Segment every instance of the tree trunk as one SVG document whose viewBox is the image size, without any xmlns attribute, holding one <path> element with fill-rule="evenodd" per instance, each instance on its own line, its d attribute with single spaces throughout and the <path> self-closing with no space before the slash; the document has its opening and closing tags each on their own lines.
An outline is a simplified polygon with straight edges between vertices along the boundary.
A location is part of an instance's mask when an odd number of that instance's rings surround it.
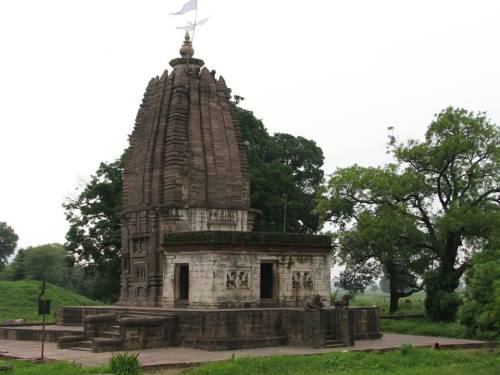
<svg viewBox="0 0 500 375">
<path fill-rule="evenodd" d="M 397 312 L 399 309 L 399 295 L 397 291 L 393 292 L 391 289 L 390 298 L 390 303 L 389 310 L 389 314 L 393 314 Z"/>
<path fill-rule="evenodd" d="M 427 314 L 435 321 L 454 321 L 460 302 L 458 298 L 454 293 L 459 284 L 459 280 L 463 273 L 463 271 L 455 269 L 455 263 L 458 251 L 459 243 L 456 237 L 449 235 L 447 239 L 447 244 L 444 252 L 440 258 L 440 266 L 426 277 L 426 297 L 425 304 Z"/>
<path fill-rule="evenodd" d="M 399 300 L 398 281 L 398 277 L 397 268 L 395 264 L 389 263 L 386 267 L 387 275 L 389 279 L 390 297 L 389 314 L 395 314 L 399 309 Z"/>
</svg>

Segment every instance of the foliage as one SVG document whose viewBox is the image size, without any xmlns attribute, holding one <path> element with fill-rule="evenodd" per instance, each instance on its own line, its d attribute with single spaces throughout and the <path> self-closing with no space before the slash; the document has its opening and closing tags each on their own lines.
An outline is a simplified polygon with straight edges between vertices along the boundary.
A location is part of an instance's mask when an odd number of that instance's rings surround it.
<svg viewBox="0 0 500 375">
<path fill-rule="evenodd" d="M 48 282 L 65 288 L 84 295 L 90 295 L 90 282 L 83 277 L 83 271 L 80 266 L 73 264 L 71 255 L 61 244 L 47 244 L 19 250 L 13 260 L 4 270 L 0 275 L 0 279 L 16 281 L 15 280 L 29 279 L 40 280 L 44 279 Z"/>
<path fill-rule="evenodd" d="M 380 353 L 352 352 L 343 353 L 333 352 L 316 356 L 279 356 L 260 358 L 243 358 L 232 360 L 222 363 L 214 363 L 185 371 L 190 375 L 222 375 L 237 374 L 241 375 L 252 374 L 298 374 L 302 375 L 315 374 L 349 374 L 353 375 L 384 374 L 391 375 L 444 374 L 463 375 L 473 373 L 479 375 L 493 374 L 500 367 L 500 357 L 498 353 L 484 352 L 469 353 L 465 352 L 439 351 L 427 349 L 409 349 L 409 350 Z"/>
<path fill-rule="evenodd" d="M 234 106 L 234 110 L 246 145 L 251 179 L 251 206 L 263 212 L 256 222 L 256 231 L 278 232 L 283 231 L 284 215 L 286 216 L 285 228 L 287 232 L 298 232 L 313 233 L 319 230 L 319 217 L 314 211 L 317 201 L 316 191 L 323 179 L 324 173 L 321 168 L 324 160 L 321 148 L 317 146 L 315 142 L 302 137 L 283 133 L 277 133 L 272 136 L 269 135 L 261 120 L 257 119 L 251 111 Z"/>
<path fill-rule="evenodd" d="M 435 266 L 434 272 L 425 279 L 428 283 L 427 294 L 427 311 L 435 319 L 452 319 L 458 306 L 454 292 L 467 266 L 470 253 L 477 249 L 477 244 L 490 235 L 493 229 L 500 226 L 499 192 L 500 164 L 500 132 L 499 127 L 486 118 L 485 113 L 474 113 L 450 107 L 438 114 L 427 130 L 424 141 L 411 140 L 405 143 L 398 142 L 394 136 L 390 136 L 389 149 L 397 163 L 378 168 L 364 168 L 357 165 L 338 170 L 328 182 L 318 209 L 326 220 L 330 220 L 342 230 L 363 212 L 373 213 L 382 208 L 389 207 L 414 222 L 421 235 L 409 240 L 408 247 L 413 246 L 415 254 L 422 252 L 431 255 Z M 436 302 L 442 298 L 446 301 L 436 307 Z"/>
<path fill-rule="evenodd" d="M 48 244 L 19 250 L 14 259 L 9 265 L 7 270 L 13 280 L 28 279 L 40 280 L 45 279 L 46 281 L 58 286 L 63 285 L 69 270 L 68 254 L 62 245 L 56 244 Z"/>
<path fill-rule="evenodd" d="M 142 373 L 142 372 L 138 358 L 140 354 L 120 353 L 116 353 L 118 354 L 113 354 L 109 362 L 109 366 L 112 372 L 117 375 L 138 375 Z"/>
<path fill-rule="evenodd" d="M 425 277 L 425 288 L 427 296 L 425 303 L 426 311 L 435 321 L 446 321 L 451 322 L 455 321 L 458 310 L 461 303 L 461 299 L 456 291 L 450 291 L 442 288 L 441 277 L 438 271 L 430 271 Z M 458 288 L 458 279 L 456 285 L 454 289 Z"/>
<path fill-rule="evenodd" d="M 467 287 L 465 293 L 465 301 L 460 311 L 459 317 L 462 324 L 468 327 L 470 334 L 478 334 L 493 339 L 500 339 L 500 247 L 495 247 L 484 250 L 485 251 L 474 256 L 471 267 L 466 274 L 466 279 Z"/>
<path fill-rule="evenodd" d="M 9 364 L 13 366 L 13 371 L 6 373 L 10 375 L 61 375 L 74 375 L 95 374 L 108 372 L 108 368 L 84 367 L 65 362 L 48 362 L 41 364 L 28 361 L 16 360 L 0 360 L 0 364 Z"/>
<path fill-rule="evenodd" d="M 33 280 L 23 280 L 19 281 L 0 281 L 0 321 L 23 318 L 31 322 L 36 322 L 40 321 L 37 308 L 38 298 L 40 291 L 40 282 Z M 51 284 L 47 284 L 47 288 L 44 296 L 51 300 L 51 309 L 55 314 L 61 306 L 101 305 L 100 302 L 92 300 L 63 288 L 58 287 Z M 50 316 L 48 321 L 55 320 L 54 316 Z"/>
<path fill-rule="evenodd" d="M 337 236 L 337 256 L 346 267 L 340 276 L 338 286 L 354 292 L 361 292 L 383 274 L 389 282 L 388 289 L 391 299 L 389 312 L 393 313 L 398 310 L 400 298 L 409 296 L 422 289 L 422 285 L 418 281 L 423 275 L 429 266 L 433 258 L 428 249 L 416 248 L 414 244 L 424 242 L 425 238 L 419 230 L 415 219 L 405 215 L 401 208 L 385 205 L 377 205 L 371 208 L 347 214 L 343 205 L 333 206 L 332 215 L 344 215 L 344 219 L 336 218 L 340 230 Z M 330 189 L 337 191 L 358 177 L 351 169 L 346 169 L 336 172 L 330 182 Z M 352 220 L 354 221 L 350 227 L 347 226 Z"/>
<path fill-rule="evenodd" d="M 0 271 L 6 266 L 8 259 L 13 253 L 17 245 L 17 242 L 19 238 L 12 228 L 5 222 L 0 222 Z"/>
<path fill-rule="evenodd" d="M 87 276 L 94 279 L 93 290 L 93 297 L 97 299 L 111 302 L 117 299 L 120 285 L 119 278 L 121 270 L 120 249 L 121 245 L 120 232 L 120 222 L 119 215 L 121 211 L 122 180 L 125 157 L 125 153 L 121 158 L 111 163 L 101 163 L 97 171 L 75 199 L 68 199 L 64 204 L 67 220 L 71 224 L 66 236 L 67 241 L 65 246 L 73 255 L 75 263 L 82 266 Z"/>
</svg>

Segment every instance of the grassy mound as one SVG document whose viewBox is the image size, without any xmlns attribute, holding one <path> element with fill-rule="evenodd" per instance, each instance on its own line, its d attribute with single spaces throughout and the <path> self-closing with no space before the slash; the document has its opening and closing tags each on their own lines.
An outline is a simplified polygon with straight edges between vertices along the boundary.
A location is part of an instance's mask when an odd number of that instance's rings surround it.
<svg viewBox="0 0 500 375">
<path fill-rule="evenodd" d="M 38 315 L 38 296 L 40 292 L 40 282 L 32 280 L 23 280 L 19 281 L 0 281 L 0 323 L 6 320 L 19 319 L 24 319 L 29 322 L 36 322 L 42 320 Z M 62 288 L 47 283 L 47 287 L 44 297 L 51 300 L 51 315 L 47 321 L 54 321 L 56 318 L 55 314 L 61 306 L 88 305 L 100 305 L 101 303 L 87 298 L 83 296 Z"/>
</svg>

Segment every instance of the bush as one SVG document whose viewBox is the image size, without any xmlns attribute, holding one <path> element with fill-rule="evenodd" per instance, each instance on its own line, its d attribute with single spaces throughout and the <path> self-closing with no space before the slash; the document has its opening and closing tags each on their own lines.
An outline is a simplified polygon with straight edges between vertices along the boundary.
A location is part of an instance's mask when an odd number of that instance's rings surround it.
<svg viewBox="0 0 500 375">
<path fill-rule="evenodd" d="M 140 366 L 139 359 L 138 361 L 139 354 L 119 353 L 121 354 L 114 354 L 110 360 L 110 367 L 112 372 L 117 375 L 138 375 L 142 373 Z"/>
<path fill-rule="evenodd" d="M 464 304 L 460 310 L 459 315 L 459 319 L 462 324 L 466 325 L 471 334 L 479 334 L 490 339 L 494 339 L 500 337 L 500 249 L 493 250 L 486 250 L 482 253 L 476 255 L 473 259 L 471 268 L 466 275 L 466 281 L 467 285 Z"/>
<path fill-rule="evenodd" d="M 458 286 L 458 282 L 446 282 L 440 279 L 440 275 L 436 273 L 430 273 L 426 278 L 426 286 L 425 288 L 427 297 L 425 301 L 426 313 L 435 321 L 451 322 L 456 320 L 458 310 L 461 304 L 461 300 L 458 294 L 454 291 L 448 291 L 442 286 L 446 286 L 450 289 L 454 290 Z"/>
</svg>

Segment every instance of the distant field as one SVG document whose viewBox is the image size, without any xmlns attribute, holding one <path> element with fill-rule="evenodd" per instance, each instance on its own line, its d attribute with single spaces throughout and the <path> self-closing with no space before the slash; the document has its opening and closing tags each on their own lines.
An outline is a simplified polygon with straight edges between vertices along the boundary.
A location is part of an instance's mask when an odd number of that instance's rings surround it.
<svg viewBox="0 0 500 375">
<path fill-rule="evenodd" d="M 389 295 L 380 291 L 375 292 L 366 292 L 363 294 L 357 294 L 350 302 L 350 306 L 372 306 L 374 305 L 381 308 L 381 314 L 386 316 L 389 312 L 389 303 L 390 299 Z M 422 291 L 405 298 L 401 298 L 399 302 L 399 310 L 398 314 L 410 315 L 411 314 L 423 314 L 425 310 L 424 305 L 425 293 Z"/>
<path fill-rule="evenodd" d="M 0 323 L 6 320 L 19 319 L 24 319 L 28 322 L 38 322 L 42 320 L 38 314 L 38 299 L 40 282 L 32 280 L 22 280 L 20 281 L 0 281 Z M 52 314 L 48 317 L 48 321 L 55 321 L 57 312 L 60 306 L 79 305 L 101 305 L 102 303 L 89 299 L 85 297 L 62 288 L 47 284 L 46 297 L 51 300 L 51 310 Z"/>
</svg>

